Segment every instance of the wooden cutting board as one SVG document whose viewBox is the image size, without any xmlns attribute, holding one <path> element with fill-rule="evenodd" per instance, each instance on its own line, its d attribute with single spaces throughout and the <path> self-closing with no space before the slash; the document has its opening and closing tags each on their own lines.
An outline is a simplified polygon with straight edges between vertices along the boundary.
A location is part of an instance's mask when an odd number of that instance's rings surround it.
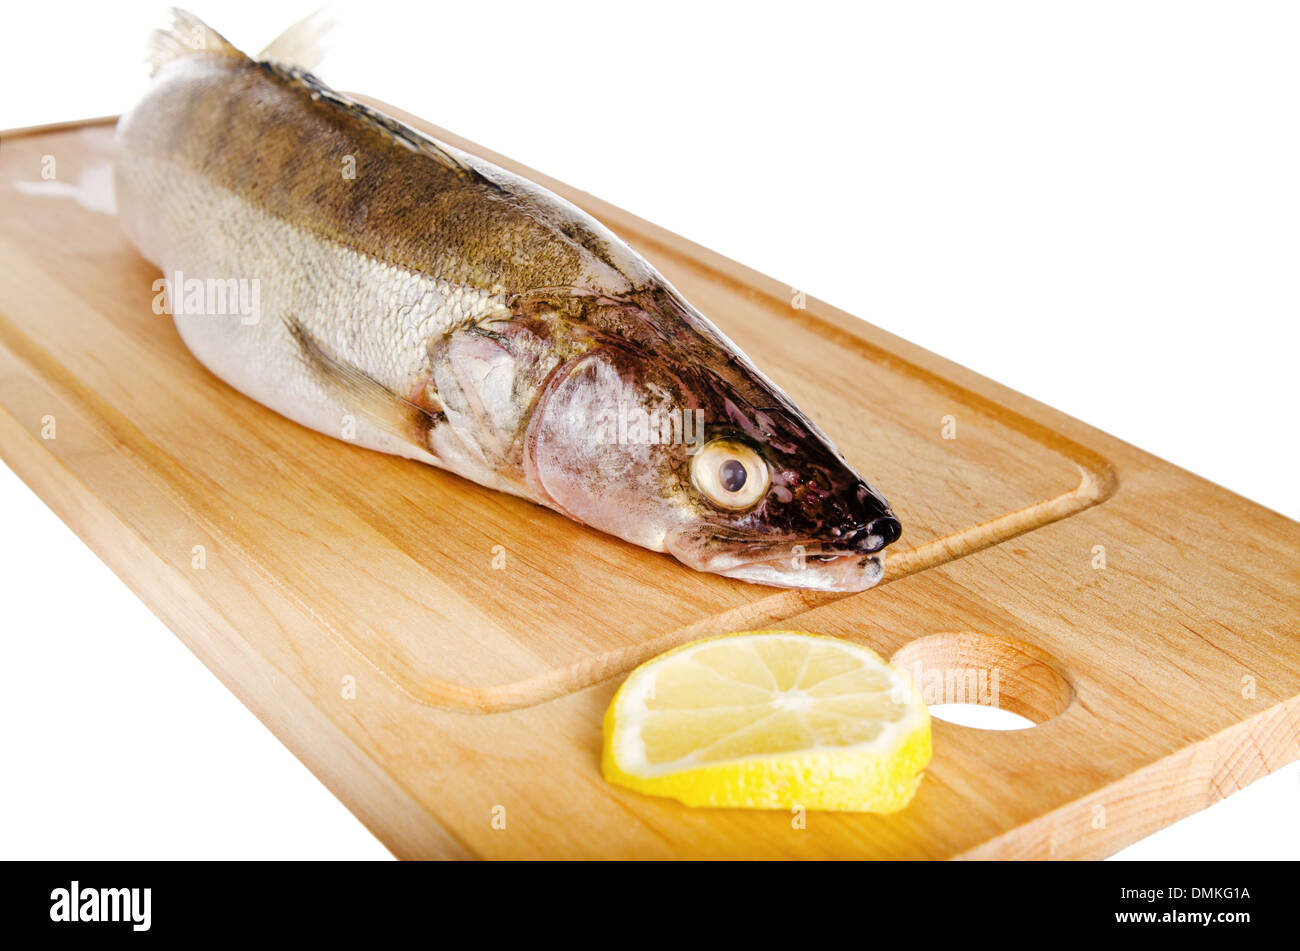
<svg viewBox="0 0 1300 951">
<path fill-rule="evenodd" d="M 207 374 L 151 305 L 157 273 L 131 249 L 98 199 L 110 158 L 112 119 L 3 134 L 0 146 L 0 448 L 9 464 L 399 857 L 804 857 L 1103 856 L 1300 756 L 1300 525 L 646 222 L 409 116 L 429 132 L 547 185 L 599 217 L 647 257 L 821 423 L 853 463 L 894 502 L 906 534 L 888 556 L 886 585 L 850 597 L 775 590 L 703 574 L 437 470 L 353 447 L 292 424 Z M 993 699 L 1039 725 L 1003 734 L 935 722 L 934 761 L 913 805 L 894 817 L 813 813 L 802 827 L 787 814 L 693 809 L 611 788 L 599 776 L 600 717 L 622 675 L 638 662 L 695 636 L 776 624 L 844 636 L 896 656 L 934 700 Z"/>
</svg>

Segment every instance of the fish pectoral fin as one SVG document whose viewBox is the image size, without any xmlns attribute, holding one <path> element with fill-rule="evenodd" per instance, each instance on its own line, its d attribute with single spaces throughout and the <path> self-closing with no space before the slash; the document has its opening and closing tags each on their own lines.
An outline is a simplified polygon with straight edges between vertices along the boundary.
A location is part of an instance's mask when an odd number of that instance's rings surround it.
<svg viewBox="0 0 1300 951">
<path fill-rule="evenodd" d="M 428 433 L 440 420 L 440 415 L 403 397 L 360 369 L 328 353 L 300 321 L 293 317 L 286 317 L 285 324 L 312 376 L 326 392 L 330 393 L 342 407 L 356 412 L 377 428 L 405 442 L 413 443 L 428 452 Z"/>
</svg>

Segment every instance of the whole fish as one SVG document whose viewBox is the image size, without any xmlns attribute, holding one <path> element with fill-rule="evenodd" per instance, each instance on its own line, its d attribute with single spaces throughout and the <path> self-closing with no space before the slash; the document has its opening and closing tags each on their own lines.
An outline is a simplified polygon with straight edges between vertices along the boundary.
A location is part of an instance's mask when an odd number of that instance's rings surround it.
<svg viewBox="0 0 1300 951">
<path fill-rule="evenodd" d="M 840 591 L 867 589 L 882 576 L 881 551 L 902 532 L 886 500 L 855 472 L 819 428 L 645 260 L 591 216 L 542 187 L 437 140 L 327 87 L 313 75 L 319 26 L 306 20 L 251 59 L 190 14 L 175 10 L 173 26 L 151 38 L 153 77 L 142 101 L 118 122 L 115 179 L 120 220 L 129 239 L 165 276 L 170 313 L 185 344 L 211 371 L 244 393 L 307 427 L 371 448 L 442 467 L 490 488 L 516 494 L 635 544 L 670 554 L 692 568 L 763 584 Z"/>
</svg>

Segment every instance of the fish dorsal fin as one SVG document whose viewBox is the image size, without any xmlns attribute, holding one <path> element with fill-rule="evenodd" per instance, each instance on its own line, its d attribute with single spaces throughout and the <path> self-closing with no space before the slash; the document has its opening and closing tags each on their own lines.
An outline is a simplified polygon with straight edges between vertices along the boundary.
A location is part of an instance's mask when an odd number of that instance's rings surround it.
<svg viewBox="0 0 1300 951">
<path fill-rule="evenodd" d="M 243 59 L 247 58 L 235 46 L 193 14 L 178 8 L 172 8 L 172 24 L 170 29 L 153 31 L 148 41 L 147 58 L 151 65 L 153 74 L 169 62 L 182 57 L 196 55 L 225 56 Z"/>
<path fill-rule="evenodd" d="M 326 102 L 349 113 L 391 140 L 411 150 L 427 155 L 463 178 L 484 180 L 470 163 L 435 139 L 328 86 L 311 72 L 324 56 L 323 39 L 334 23 L 322 9 L 291 26 L 260 53 L 257 61 L 268 71 L 307 93 L 313 100 Z M 169 30 L 155 30 L 149 40 L 148 57 L 154 73 L 173 60 L 192 55 L 226 56 L 251 61 L 237 48 L 196 16 L 178 8 L 172 8 L 173 23 Z"/>
<path fill-rule="evenodd" d="M 389 140 L 413 151 L 430 157 L 462 178 L 486 181 L 470 163 L 430 136 L 351 97 L 333 89 L 309 71 L 294 64 L 285 64 L 275 60 L 262 61 L 263 68 L 309 95 L 313 101 L 326 103 L 348 113 Z"/>
<path fill-rule="evenodd" d="M 323 40 L 335 24 L 325 10 L 321 9 L 292 25 L 277 37 L 258 55 L 258 60 L 273 61 L 311 71 L 317 69 L 326 52 Z"/>
</svg>

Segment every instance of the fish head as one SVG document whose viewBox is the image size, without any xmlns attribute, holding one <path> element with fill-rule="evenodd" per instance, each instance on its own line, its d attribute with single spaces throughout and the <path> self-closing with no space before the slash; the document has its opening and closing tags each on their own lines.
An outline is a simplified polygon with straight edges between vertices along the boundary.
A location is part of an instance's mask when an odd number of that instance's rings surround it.
<svg viewBox="0 0 1300 951">
<path fill-rule="evenodd" d="M 699 569 L 762 584 L 832 591 L 858 591 L 875 585 L 883 575 L 883 550 L 901 536 L 901 524 L 885 498 L 854 470 L 826 435 L 774 385 L 746 362 L 738 359 L 722 369 L 699 373 L 695 385 L 701 403 L 709 407 L 705 441 L 689 456 L 690 487 L 685 499 L 693 515 L 670 536 L 666 548 L 680 560 Z"/>
<path fill-rule="evenodd" d="M 601 347 L 573 362 L 551 388 L 530 433 L 531 476 L 554 506 L 573 518 L 640 545 L 668 553 L 694 569 L 767 585 L 833 591 L 857 591 L 873 586 L 883 575 L 882 550 L 901 535 L 901 526 L 885 498 L 857 474 L 828 438 L 724 337 L 685 348 Z"/>
</svg>

